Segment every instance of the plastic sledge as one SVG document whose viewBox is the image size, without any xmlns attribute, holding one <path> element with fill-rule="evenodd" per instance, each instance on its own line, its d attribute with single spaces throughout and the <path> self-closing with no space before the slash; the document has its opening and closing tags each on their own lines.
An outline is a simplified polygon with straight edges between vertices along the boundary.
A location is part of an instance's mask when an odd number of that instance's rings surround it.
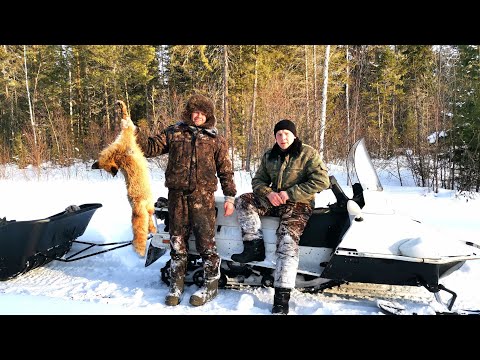
<svg viewBox="0 0 480 360">
<path fill-rule="evenodd" d="M 26 221 L 4 221 L 0 223 L 0 281 L 8 280 L 63 256 L 70 250 L 73 241 L 84 233 L 94 213 L 103 204 L 93 203 L 80 205 L 76 210 L 62 212 L 43 219 Z"/>
</svg>

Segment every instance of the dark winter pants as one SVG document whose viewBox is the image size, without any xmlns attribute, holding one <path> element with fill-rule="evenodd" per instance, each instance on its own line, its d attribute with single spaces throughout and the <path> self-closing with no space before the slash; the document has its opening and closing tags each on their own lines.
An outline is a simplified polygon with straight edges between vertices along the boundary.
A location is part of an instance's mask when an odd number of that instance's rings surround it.
<svg viewBox="0 0 480 360">
<path fill-rule="evenodd" d="M 182 191 L 174 190 L 169 190 L 168 199 L 169 222 L 170 226 L 171 264 L 171 277 L 174 279 L 185 276 L 188 253 L 188 239 L 192 229 L 196 240 L 196 249 L 202 258 L 204 265 L 204 274 L 206 279 L 214 279 L 219 277 L 219 265 L 220 259 L 217 252 L 214 235 L 215 235 L 215 198 L 213 192 L 197 190 L 190 194 L 186 194 Z"/>
<path fill-rule="evenodd" d="M 279 227 L 276 232 L 277 236 L 276 249 L 276 264 L 274 278 L 274 286 L 278 287 L 291 289 L 295 287 L 295 280 L 298 267 L 299 257 L 298 253 L 299 249 L 299 241 L 313 210 L 310 204 L 289 201 L 285 204 L 277 207 L 273 206 L 267 199 L 261 199 L 253 193 L 246 193 L 237 198 L 235 204 L 239 224 L 240 224 L 244 241 L 249 241 L 257 239 L 263 239 L 263 234 L 261 228 L 260 216 L 273 216 L 280 217 Z"/>
</svg>

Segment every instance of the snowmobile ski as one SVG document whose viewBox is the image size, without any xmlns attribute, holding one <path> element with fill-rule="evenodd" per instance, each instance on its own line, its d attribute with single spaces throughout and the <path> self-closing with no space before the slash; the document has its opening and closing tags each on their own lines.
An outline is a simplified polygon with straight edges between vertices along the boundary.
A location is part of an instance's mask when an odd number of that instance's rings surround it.
<svg viewBox="0 0 480 360">
<path fill-rule="evenodd" d="M 407 310 L 406 307 L 402 305 L 397 302 L 395 302 L 384 300 L 377 300 L 377 305 L 382 312 L 386 315 L 416 315 L 418 314 Z"/>
<path fill-rule="evenodd" d="M 417 310 L 418 306 L 414 308 L 416 310 L 410 309 L 399 303 L 394 301 L 382 300 L 377 300 L 377 305 L 382 312 L 387 315 L 480 315 L 480 310 L 472 309 L 464 309 L 452 311 L 450 310 L 440 311 L 436 310 L 430 305 L 423 305 Z"/>
</svg>

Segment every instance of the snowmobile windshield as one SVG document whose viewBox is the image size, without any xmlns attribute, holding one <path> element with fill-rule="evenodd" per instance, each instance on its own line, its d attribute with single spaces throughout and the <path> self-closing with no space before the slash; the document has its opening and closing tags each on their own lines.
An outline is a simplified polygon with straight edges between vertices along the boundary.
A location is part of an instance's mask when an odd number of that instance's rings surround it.
<svg viewBox="0 0 480 360">
<path fill-rule="evenodd" d="M 348 156 L 347 161 L 348 184 L 352 185 L 359 182 L 364 190 L 382 191 L 383 189 L 368 152 L 366 148 L 364 138 L 360 138 L 351 148 Z"/>
</svg>

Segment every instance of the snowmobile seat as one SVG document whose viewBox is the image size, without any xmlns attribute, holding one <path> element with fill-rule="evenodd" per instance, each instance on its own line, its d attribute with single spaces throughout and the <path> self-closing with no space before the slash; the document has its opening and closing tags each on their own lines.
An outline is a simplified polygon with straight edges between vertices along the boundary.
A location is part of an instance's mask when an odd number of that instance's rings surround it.
<svg viewBox="0 0 480 360">
<path fill-rule="evenodd" d="M 329 176 L 330 183 L 330 187 L 337 201 L 327 207 L 323 207 L 315 208 L 300 239 L 300 246 L 320 247 L 335 248 L 340 242 L 342 237 L 348 228 L 350 222 L 349 219 L 346 205 L 349 199 L 343 191 L 335 177 L 334 175 Z"/>
<path fill-rule="evenodd" d="M 335 211 L 329 208 L 315 208 L 310 218 L 300 239 L 299 245 L 302 246 L 335 248 L 340 242 L 342 237 L 348 228 L 350 221 L 347 212 L 339 211 Z"/>
</svg>

